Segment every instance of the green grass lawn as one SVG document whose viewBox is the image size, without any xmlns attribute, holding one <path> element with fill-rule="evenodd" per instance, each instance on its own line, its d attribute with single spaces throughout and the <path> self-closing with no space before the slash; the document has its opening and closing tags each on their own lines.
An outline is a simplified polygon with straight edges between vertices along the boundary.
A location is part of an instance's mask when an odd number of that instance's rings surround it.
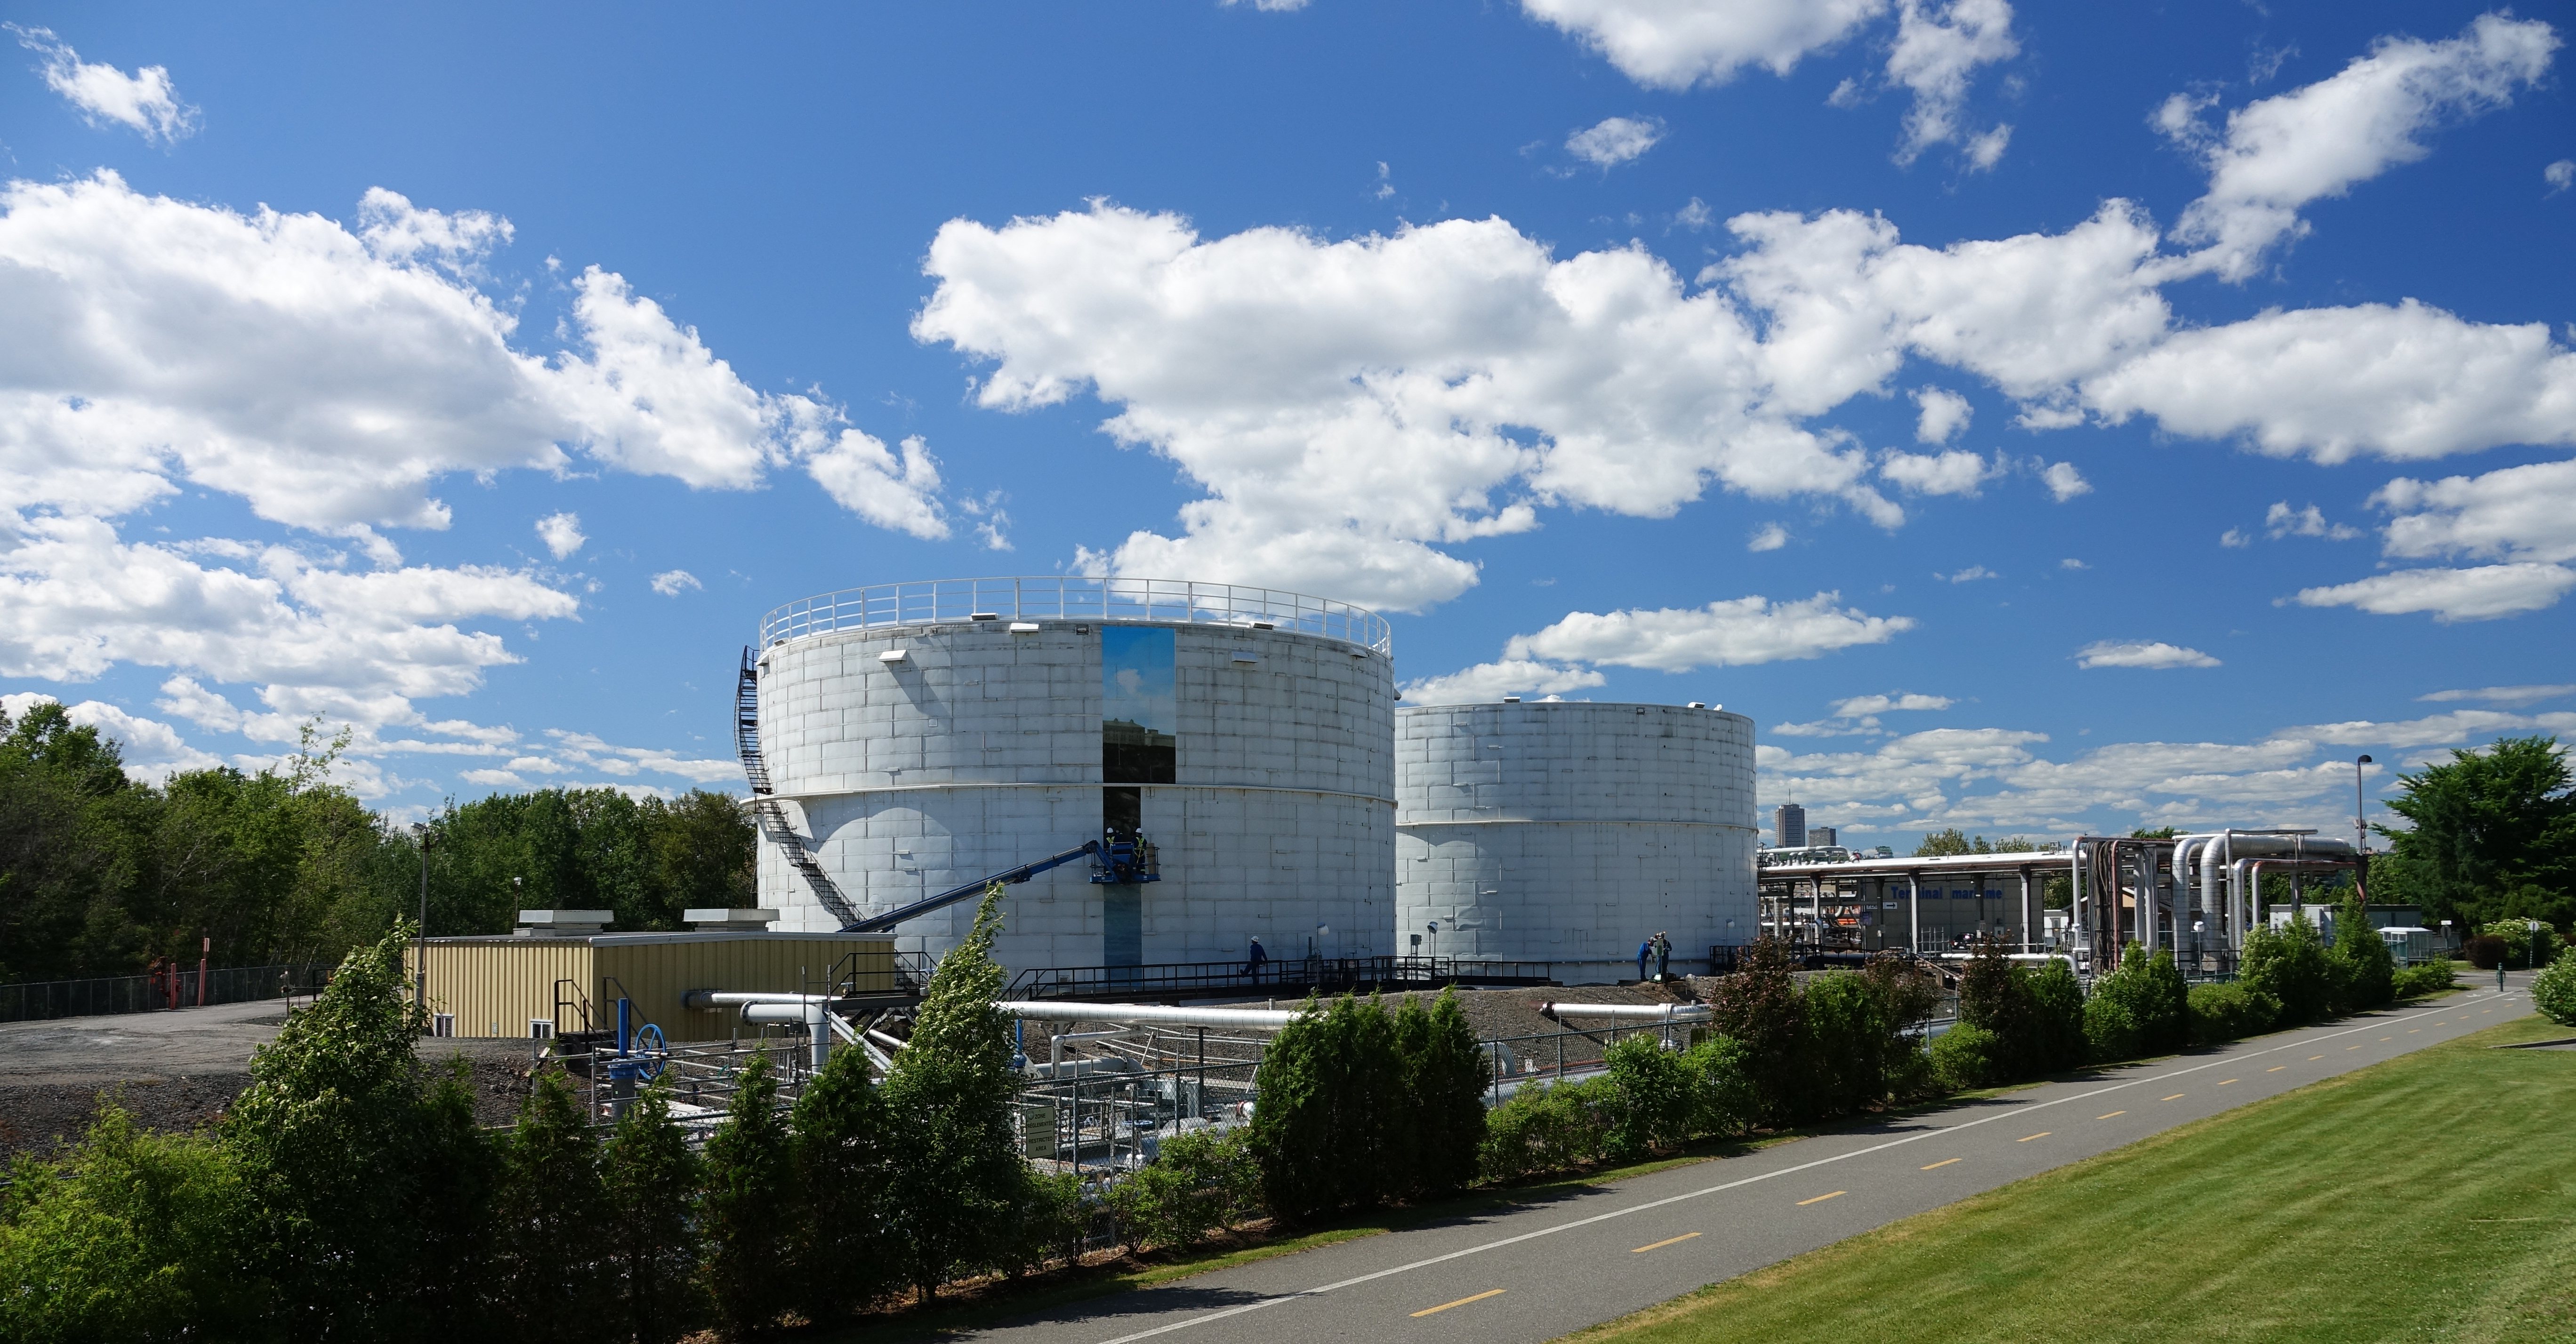
<svg viewBox="0 0 2576 1344">
<path fill-rule="evenodd" d="M 2576 1340 L 2576 1052 L 2486 1049 L 2502 1042 L 2567 1037 L 2568 1031 L 2533 1018 L 2317 1084 L 1847 1240 L 1574 1336 L 1586 1344 L 1830 1341 L 2169 1341 Z"/>
</svg>

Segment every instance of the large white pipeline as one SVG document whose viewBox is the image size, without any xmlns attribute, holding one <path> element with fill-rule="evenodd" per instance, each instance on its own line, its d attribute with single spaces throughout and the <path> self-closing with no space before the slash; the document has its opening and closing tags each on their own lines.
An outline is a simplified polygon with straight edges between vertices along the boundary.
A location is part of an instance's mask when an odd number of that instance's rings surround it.
<svg viewBox="0 0 2576 1344">
<path fill-rule="evenodd" d="M 1138 1025 L 1213 1027 L 1244 1027 L 1277 1030 L 1285 1027 L 1299 1017 L 1304 1010 L 1283 1010 L 1047 1001 L 999 1001 L 993 1006 L 1005 1015 L 1030 1020 L 1066 1022 L 1099 1022 Z"/>
<path fill-rule="evenodd" d="M 1552 1018 L 1572 1016 L 1653 1021 L 1671 1023 L 1708 1021 L 1712 1015 L 1711 1010 L 1704 1004 L 1667 1004 L 1547 1002 L 1540 1005 L 1542 1015 Z"/>
</svg>

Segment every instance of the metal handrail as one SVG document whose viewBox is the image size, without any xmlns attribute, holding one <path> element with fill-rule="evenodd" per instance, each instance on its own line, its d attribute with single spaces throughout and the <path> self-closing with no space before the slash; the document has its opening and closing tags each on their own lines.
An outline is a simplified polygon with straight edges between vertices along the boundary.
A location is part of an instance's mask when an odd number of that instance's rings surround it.
<svg viewBox="0 0 2576 1344">
<path fill-rule="evenodd" d="M 1263 625 L 1343 641 L 1392 657 L 1391 627 L 1383 616 L 1353 604 L 1269 588 L 1178 580 L 1068 576 L 1036 576 L 934 580 L 873 585 L 814 595 L 774 608 L 759 623 L 759 647 L 834 631 L 971 621 L 977 614 L 999 619 L 1128 621 L 1245 626 Z"/>
<path fill-rule="evenodd" d="M 1239 962 L 1169 963 L 1122 966 L 1036 968 L 1020 971 L 1005 992 L 1012 999 L 1078 998 L 1105 995 L 1145 996 L 1181 992 L 1277 992 L 1300 998 L 1310 991 L 1330 992 L 1374 986 L 1398 989 L 1468 982 L 1531 985 L 1551 984 L 1552 964 L 1403 956 L 1268 959 L 1256 968 Z"/>
</svg>

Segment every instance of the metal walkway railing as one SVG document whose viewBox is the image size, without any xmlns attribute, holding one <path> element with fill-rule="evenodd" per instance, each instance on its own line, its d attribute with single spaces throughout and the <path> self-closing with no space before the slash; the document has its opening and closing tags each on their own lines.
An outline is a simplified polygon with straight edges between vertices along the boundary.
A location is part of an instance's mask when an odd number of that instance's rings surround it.
<svg viewBox="0 0 2576 1344">
<path fill-rule="evenodd" d="M 1502 986 L 1552 984 L 1551 964 L 1460 960 L 1445 958 L 1380 956 L 1352 958 L 1304 958 L 1265 962 L 1255 968 L 1236 962 L 1028 969 L 1015 976 L 1005 994 L 1010 999 L 1092 999 L 1258 996 L 1301 999 L 1308 994 L 1381 989 L 1395 991 L 1463 984 Z"/>
</svg>

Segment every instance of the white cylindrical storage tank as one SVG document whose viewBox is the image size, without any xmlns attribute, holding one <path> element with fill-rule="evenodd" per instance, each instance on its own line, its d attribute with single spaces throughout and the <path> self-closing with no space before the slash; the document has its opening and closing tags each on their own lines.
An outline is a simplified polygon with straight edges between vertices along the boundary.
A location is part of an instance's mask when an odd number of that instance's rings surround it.
<svg viewBox="0 0 2576 1344">
<path fill-rule="evenodd" d="M 821 866 L 862 914 L 874 914 L 1079 845 L 1121 826 L 1136 829 L 1159 850 L 1159 882 L 1097 885 L 1081 860 L 1009 888 L 998 957 L 1013 969 L 1242 962 L 1255 936 L 1273 958 L 1382 954 L 1393 922 L 1393 675 L 1387 622 L 1362 608 L 1270 590 L 1184 582 L 1051 577 L 899 584 L 828 595 L 778 609 L 763 621 L 758 667 L 760 745 L 775 794 Z M 758 875 L 762 904 L 783 910 L 782 929 L 836 926 L 786 852 L 764 839 Z M 897 950 L 944 954 L 971 925 L 971 899 L 898 926 Z"/>
<path fill-rule="evenodd" d="M 1397 715 L 1397 901 L 1399 942 L 1425 934 L 1423 950 L 1446 957 L 1547 963 L 1565 984 L 1633 977 L 1639 944 L 1660 931 L 1669 935 L 1677 963 L 1700 964 L 1712 944 L 1749 942 L 1757 925 L 1753 723 L 1744 716 L 1706 708 L 1563 702 L 1509 702 L 1399 708 Z"/>
</svg>

